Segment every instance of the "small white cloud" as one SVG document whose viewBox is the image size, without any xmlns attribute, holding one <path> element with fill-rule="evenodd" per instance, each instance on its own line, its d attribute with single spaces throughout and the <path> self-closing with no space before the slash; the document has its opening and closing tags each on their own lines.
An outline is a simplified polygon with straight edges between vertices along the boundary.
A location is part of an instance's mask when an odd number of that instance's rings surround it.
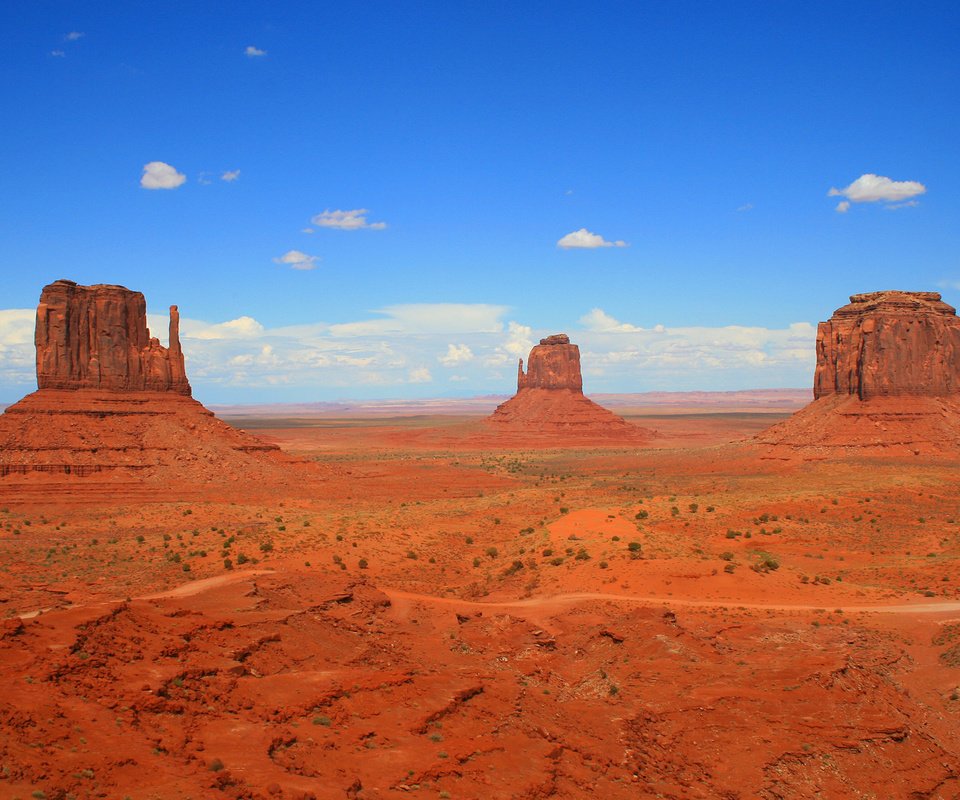
<svg viewBox="0 0 960 800">
<path fill-rule="evenodd" d="M 311 222 L 318 227 L 332 228 L 344 230 L 368 229 L 375 230 L 381 230 L 387 227 L 386 222 L 379 222 L 369 223 L 365 217 L 369 213 L 367 209 L 355 209 L 353 210 L 325 210 L 311 218 Z"/>
<path fill-rule="evenodd" d="M 895 181 L 889 178 L 871 173 L 865 173 L 844 189 L 831 188 L 827 195 L 843 197 L 848 201 L 853 203 L 876 202 L 900 203 L 911 198 L 924 194 L 926 190 L 925 185 L 917 181 Z M 849 209 L 849 202 L 843 210 Z"/>
<path fill-rule="evenodd" d="M 71 31 L 64 36 L 65 41 L 77 41 L 85 36 L 84 32 L 75 31 Z"/>
<path fill-rule="evenodd" d="M 230 170 L 223 172 L 221 176 L 221 180 L 227 182 L 232 182 L 236 181 L 239 177 L 241 172 L 238 168 L 237 170 Z"/>
<path fill-rule="evenodd" d="M 265 328 L 259 321 L 249 316 L 244 316 L 221 323 L 207 323 L 190 319 L 181 319 L 181 333 L 184 339 L 207 340 L 228 340 L 256 338 L 264 334 Z M 163 329 L 154 324 L 159 331 Z"/>
<path fill-rule="evenodd" d="M 557 242 L 557 246 L 563 249 L 591 249 L 603 247 L 626 247 L 627 243 L 621 240 L 613 241 L 607 241 L 602 236 L 588 231 L 585 227 L 564 236 Z"/>
<path fill-rule="evenodd" d="M 305 234 L 310 234 L 314 233 L 314 229 L 309 227 L 301 228 L 301 232 Z"/>
<path fill-rule="evenodd" d="M 919 201 L 915 199 L 897 203 L 889 204 L 884 207 L 888 210 L 896 210 L 902 208 L 915 207 L 919 206 Z"/>
<path fill-rule="evenodd" d="M 565 196 L 571 196 L 575 193 L 573 189 L 566 189 L 564 193 Z"/>
<path fill-rule="evenodd" d="M 602 332 L 638 332 L 644 329 L 628 323 L 623 323 L 609 315 L 600 308 L 595 308 L 580 318 L 579 322 L 591 331 Z"/>
<path fill-rule="evenodd" d="M 433 378 L 428 368 L 424 367 L 409 370 L 408 377 L 408 383 L 425 383 L 432 382 Z"/>
<path fill-rule="evenodd" d="M 456 345 L 452 343 L 448 345 L 447 353 L 437 358 L 444 367 L 452 368 L 473 360 L 475 356 L 469 346 L 465 344 Z"/>
<path fill-rule="evenodd" d="M 838 203 L 835 209 L 837 212 L 842 214 L 847 213 L 851 205 L 849 201 L 843 200 Z"/>
<path fill-rule="evenodd" d="M 752 210 L 755 206 L 751 203 L 745 203 L 736 209 L 737 212 L 746 212 Z"/>
<path fill-rule="evenodd" d="M 252 58 L 266 56 L 267 52 L 252 45 L 245 48 L 244 53 L 247 57 Z"/>
<path fill-rule="evenodd" d="M 317 268 L 320 257 L 306 254 L 298 250 L 289 250 L 283 255 L 273 259 L 274 263 L 288 265 L 293 269 L 300 270 L 311 270 Z"/>
<path fill-rule="evenodd" d="M 50 52 L 50 56 L 55 57 L 61 58 L 65 57 L 65 51 L 57 49 Z"/>
<path fill-rule="evenodd" d="M 144 165 L 140 183 L 141 187 L 152 190 L 167 189 L 176 189 L 186 181 L 186 176 L 176 170 L 172 165 L 159 161 L 154 161 Z"/>
</svg>

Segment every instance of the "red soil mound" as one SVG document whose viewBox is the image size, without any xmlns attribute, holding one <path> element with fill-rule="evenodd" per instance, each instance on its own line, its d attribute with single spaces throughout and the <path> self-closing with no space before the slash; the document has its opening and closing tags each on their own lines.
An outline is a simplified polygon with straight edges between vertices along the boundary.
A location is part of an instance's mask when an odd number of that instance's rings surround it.
<svg viewBox="0 0 960 800">
<path fill-rule="evenodd" d="M 97 473 L 165 479 L 214 481 L 236 479 L 239 473 L 249 473 L 260 462 L 279 464 L 290 460 L 276 447 L 223 423 L 191 397 L 167 392 L 114 392 L 42 389 L 27 396 L 0 415 L 0 477 L 13 474 L 48 473 L 85 477 Z"/>
<path fill-rule="evenodd" d="M 833 395 L 816 400 L 786 420 L 759 434 L 754 441 L 775 447 L 783 454 L 789 451 L 801 452 L 806 456 L 825 457 L 847 453 L 874 456 L 932 455 L 956 455 L 960 449 L 960 398 L 908 397 L 875 397 L 864 401 L 855 397 Z"/>
</svg>

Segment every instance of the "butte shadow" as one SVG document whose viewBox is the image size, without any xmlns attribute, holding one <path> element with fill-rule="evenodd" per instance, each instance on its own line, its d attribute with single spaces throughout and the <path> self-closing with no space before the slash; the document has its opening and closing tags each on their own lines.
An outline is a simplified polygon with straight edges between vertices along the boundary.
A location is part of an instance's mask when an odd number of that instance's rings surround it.
<svg viewBox="0 0 960 800">
<path fill-rule="evenodd" d="M 176 305 L 170 308 L 169 347 L 163 347 L 147 328 L 145 296 L 118 285 L 83 286 L 62 279 L 43 288 L 37 310 L 35 339 L 38 389 L 0 414 L 0 477 L 43 474 L 85 478 L 96 474 L 101 479 L 133 477 L 189 484 L 280 478 L 291 460 L 276 447 L 220 421 L 192 397 L 179 338 L 179 315 Z"/>
<path fill-rule="evenodd" d="M 814 401 L 789 418 L 757 435 L 752 441 L 766 447 L 770 457 L 829 458 L 846 454 L 876 456 L 960 456 L 960 321 L 954 308 L 942 301 L 939 292 L 882 291 L 851 296 L 849 304 L 837 309 L 828 321 L 819 323 L 816 348 L 817 364 L 814 379 Z"/>
<path fill-rule="evenodd" d="M 541 444 L 557 447 L 569 445 L 617 445 L 628 446 L 647 444 L 655 436 L 655 432 L 634 425 L 592 401 L 583 394 L 579 349 L 566 334 L 556 334 L 543 339 L 530 352 L 525 373 L 522 358 L 518 367 L 517 393 L 512 398 L 499 406 L 483 423 L 484 432 L 502 441 L 509 440 L 525 444 Z"/>
</svg>

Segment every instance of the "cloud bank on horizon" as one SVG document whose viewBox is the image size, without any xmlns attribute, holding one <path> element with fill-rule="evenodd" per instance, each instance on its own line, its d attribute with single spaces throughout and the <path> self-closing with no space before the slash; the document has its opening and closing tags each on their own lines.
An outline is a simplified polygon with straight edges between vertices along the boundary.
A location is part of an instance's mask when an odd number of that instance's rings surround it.
<svg viewBox="0 0 960 800">
<path fill-rule="evenodd" d="M 181 317 L 181 340 L 187 361 L 188 374 L 198 396 L 217 402 L 239 402 L 244 398 L 268 399 L 329 400 L 362 397 L 388 398 L 413 393 L 422 396 L 513 393 L 518 359 L 526 357 L 538 339 L 557 331 L 539 330 L 511 318 L 509 307 L 483 304 L 426 303 L 387 306 L 366 319 L 334 324 L 320 322 L 269 328 L 248 315 L 217 323 Z M 582 315 L 578 326 L 567 331 L 580 347 L 587 392 L 703 389 L 704 378 L 719 379 L 725 389 L 768 388 L 809 385 L 812 376 L 816 328 L 808 323 L 794 323 L 782 329 L 741 326 L 707 327 L 645 327 L 619 321 L 598 307 Z M 33 309 L 0 310 L 0 382 L 26 387 L 34 380 Z M 147 321 L 155 335 L 167 331 L 167 316 L 150 314 Z"/>
</svg>

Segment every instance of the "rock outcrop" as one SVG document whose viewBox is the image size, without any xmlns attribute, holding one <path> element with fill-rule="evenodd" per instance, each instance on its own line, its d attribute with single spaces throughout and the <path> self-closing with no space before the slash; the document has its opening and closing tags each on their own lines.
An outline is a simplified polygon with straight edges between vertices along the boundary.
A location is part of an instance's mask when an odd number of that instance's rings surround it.
<svg viewBox="0 0 960 800">
<path fill-rule="evenodd" d="M 519 363 L 516 395 L 498 407 L 485 422 L 486 428 L 495 432 L 500 439 L 507 437 L 521 441 L 531 440 L 554 443 L 558 446 L 569 444 L 613 443 L 631 445 L 650 440 L 652 432 L 631 424 L 583 395 L 579 348 L 564 334 L 556 334 L 543 339 L 530 352 L 525 373 L 522 358 Z"/>
<path fill-rule="evenodd" d="M 819 323 L 816 348 L 817 362 L 814 378 L 814 401 L 787 420 L 761 433 L 755 440 L 774 448 L 773 457 L 787 457 L 798 453 L 807 458 L 825 458 L 838 453 L 854 453 L 862 455 L 955 454 L 960 450 L 960 321 L 954 308 L 943 302 L 937 292 L 882 291 L 851 296 L 849 304 L 838 309 L 828 321 Z"/>
<path fill-rule="evenodd" d="M 526 374 L 523 368 L 523 359 L 520 359 L 518 369 L 518 392 L 525 389 L 567 389 L 582 393 L 582 380 L 580 364 L 580 354 L 578 346 L 570 343 L 569 338 L 566 334 L 556 334 L 540 340 L 539 344 L 532 349 L 528 357 Z"/>
<path fill-rule="evenodd" d="M 59 280 L 43 288 L 37 311 L 35 337 L 38 389 L 94 389 L 110 391 L 168 391 L 190 396 L 191 390 L 185 374 L 183 354 L 179 343 L 179 314 L 176 306 L 170 306 L 169 348 L 162 347 L 159 340 L 151 337 L 146 324 L 146 304 L 143 294 L 115 285 L 82 286 L 68 280 Z"/>
<path fill-rule="evenodd" d="M 16 476 L 55 476 L 150 479 L 193 487 L 222 481 L 287 479 L 289 459 L 277 447 L 224 423 L 192 398 L 179 339 L 179 317 L 176 306 L 171 307 L 169 348 L 150 336 L 146 323 L 146 306 L 143 295 L 120 286 L 81 286 L 63 279 L 43 288 L 37 312 L 36 336 L 38 389 L 6 409 L 0 417 L 0 478 L 16 481 Z"/>
<path fill-rule="evenodd" d="M 875 397 L 908 395 L 932 397 L 952 396 L 960 392 L 960 321 L 953 307 L 943 302 L 938 292 L 920 292 L 885 291 L 851 296 L 849 304 L 835 311 L 830 320 L 819 323 L 817 340 L 817 365 L 814 383 L 815 399 L 832 395 L 854 395 L 863 400 Z"/>
</svg>

